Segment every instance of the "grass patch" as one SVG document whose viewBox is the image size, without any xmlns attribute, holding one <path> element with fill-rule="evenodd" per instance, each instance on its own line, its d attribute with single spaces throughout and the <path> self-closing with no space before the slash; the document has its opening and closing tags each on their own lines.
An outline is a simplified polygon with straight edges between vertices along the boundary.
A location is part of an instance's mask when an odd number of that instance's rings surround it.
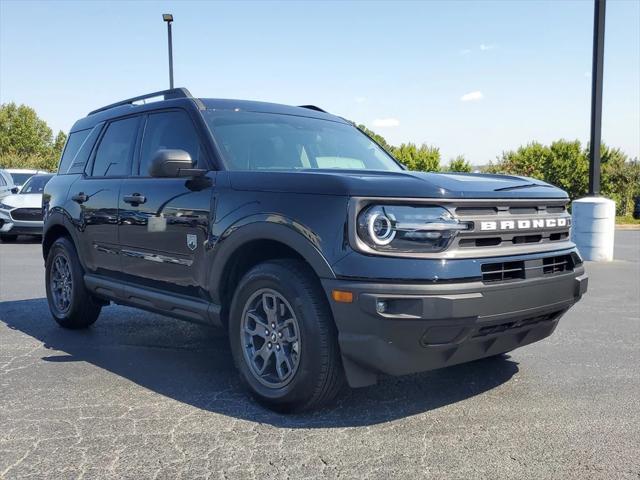
<svg viewBox="0 0 640 480">
<path fill-rule="evenodd" d="M 616 216 L 616 224 L 619 225 L 623 224 L 632 225 L 640 225 L 640 219 L 635 219 L 631 216 L 630 215 L 626 216 Z"/>
</svg>

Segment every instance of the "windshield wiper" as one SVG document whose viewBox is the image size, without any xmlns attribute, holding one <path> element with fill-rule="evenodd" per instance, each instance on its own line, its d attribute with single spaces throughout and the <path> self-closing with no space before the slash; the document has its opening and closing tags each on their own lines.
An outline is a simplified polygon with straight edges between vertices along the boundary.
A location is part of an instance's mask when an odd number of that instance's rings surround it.
<svg viewBox="0 0 640 480">
<path fill-rule="evenodd" d="M 504 191 L 533 187 L 538 187 L 555 188 L 550 185 L 531 183 L 526 183 L 528 184 L 524 184 L 494 189 L 494 191 Z"/>
</svg>

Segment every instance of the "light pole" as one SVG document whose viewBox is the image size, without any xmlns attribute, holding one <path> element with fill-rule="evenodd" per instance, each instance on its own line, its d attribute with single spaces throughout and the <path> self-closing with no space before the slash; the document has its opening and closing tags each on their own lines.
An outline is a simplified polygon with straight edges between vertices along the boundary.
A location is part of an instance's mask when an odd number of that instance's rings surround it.
<svg viewBox="0 0 640 480">
<path fill-rule="evenodd" d="M 601 140 L 602 101 L 603 83 L 603 66 L 606 0 L 594 0 L 594 7 L 593 50 L 592 67 L 592 82 L 591 115 L 590 153 L 589 184 L 589 195 L 594 196 L 600 194 Z"/>
<path fill-rule="evenodd" d="M 169 67 L 169 72 L 170 88 L 172 89 L 174 88 L 173 71 L 173 67 L 172 44 L 172 27 L 171 27 L 173 20 L 173 14 L 163 14 L 162 16 L 164 21 L 167 22 L 168 34 L 168 45 Z"/>
<path fill-rule="evenodd" d="M 576 200 L 572 204 L 572 238 L 584 260 L 601 261 L 612 261 L 614 254 L 615 218 L 616 209 L 615 202 L 600 195 L 601 151 L 600 145 L 601 141 L 602 107 L 604 43 L 605 27 L 605 14 L 606 0 L 594 0 L 593 54 L 592 61 L 591 123 L 589 163 L 589 196 Z"/>
</svg>

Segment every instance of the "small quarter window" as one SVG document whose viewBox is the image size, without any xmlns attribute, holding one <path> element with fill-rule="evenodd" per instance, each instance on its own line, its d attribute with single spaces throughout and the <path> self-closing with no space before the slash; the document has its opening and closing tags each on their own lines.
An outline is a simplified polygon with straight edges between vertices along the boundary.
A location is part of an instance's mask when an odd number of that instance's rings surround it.
<svg viewBox="0 0 640 480">
<path fill-rule="evenodd" d="M 100 132 L 104 124 L 100 123 L 94 127 L 84 141 L 78 152 L 72 160 L 66 172 L 59 171 L 59 173 L 76 174 L 81 173 L 84 171 L 89 158 Z"/>
<path fill-rule="evenodd" d="M 58 172 L 61 174 L 67 173 L 71 164 L 91 131 L 91 129 L 84 130 L 71 133 L 68 138 L 59 165 Z"/>
</svg>

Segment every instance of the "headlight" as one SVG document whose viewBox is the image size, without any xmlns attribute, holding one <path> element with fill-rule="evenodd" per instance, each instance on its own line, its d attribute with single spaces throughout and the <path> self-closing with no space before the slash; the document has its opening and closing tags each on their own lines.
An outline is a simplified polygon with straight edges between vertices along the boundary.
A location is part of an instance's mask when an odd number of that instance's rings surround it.
<svg viewBox="0 0 640 480">
<path fill-rule="evenodd" d="M 11 210 L 13 207 L 0 202 L 0 209 L 9 210 Z"/>
<path fill-rule="evenodd" d="M 434 206 L 372 205 L 362 210 L 357 219 L 357 232 L 359 239 L 371 248 L 380 252 L 433 253 L 445 250 L 459 231 L 468 229 L 469 225 L 458 221 L 449 211 L 442 207 Z"/>
</svg>

